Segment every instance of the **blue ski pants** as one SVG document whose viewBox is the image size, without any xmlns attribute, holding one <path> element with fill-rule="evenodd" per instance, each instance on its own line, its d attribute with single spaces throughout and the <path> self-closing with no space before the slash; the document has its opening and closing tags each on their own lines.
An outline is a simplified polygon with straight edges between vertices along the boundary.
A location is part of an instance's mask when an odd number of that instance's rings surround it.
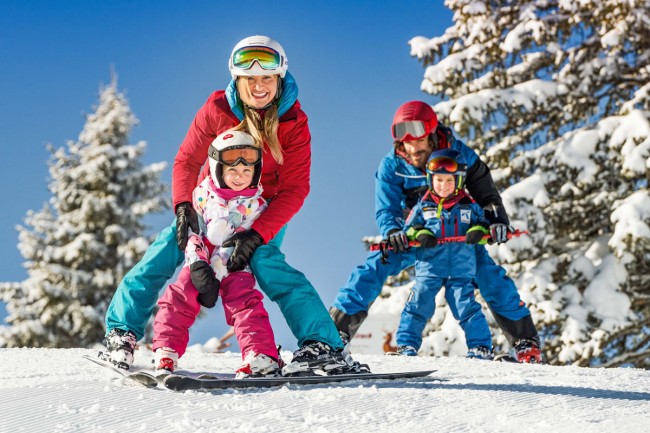
<svg viewBox="0 0 650 433">
<path fill-rule="evenodd" d="M 396 336 L 397 346 L 412 346 L 418 351 L 422 342 L 422 333 L 427 323 L 435 313 L 435 298 L 443 285 L 445 286 L 445 298 L 455 319 L 458 320 L 465 334 L 466 343 L 468 348 L 475 348 L 481 346 L 492 349 L 492 342 L 490 330 L 480 305 L 475 299 L 474 294 L 475 287 L 472 278 L 442 278 L 432 275 L 417 275 L 416 280 L 402 313 Z"/>
<path fill-rule="evenodd" d="M 250 264 L 260 289 L 278 306 L 300 347 L 307 341 L 313 340 L 326 343 L 336 350 L 344 347 L 339 334 L 326 308 L 317 292 L 304 275 L 289 265 L 280 249 L 286 230 L 286 224 L 272 240 L 255 251 Z M 107 334 L 113 327 L 134 332 L 138 340 L 144 336 L 146 324 L 151 316 L 160 292 L 184 260 L 184 254 L 178 248 L 176 240 L 176 221 L 162 230 L 141 259 L 124 277 L 117 289 L 107 310 L 105 321 Z"/>
<path fill-rule="evenodd" d="M 389 276 L 396 275 L 402 270 L 415 264 L 416 248 L 411 248 L 401 254 L 389 250 L 387 264 L 381 264 L 381 251 L 370 252 L 364 264 L 354 269 L 344 287 L 340 289 L 334 301 L 333 306 L 347 315 L 353 315 L 361 311 L 367 311 L 370 305 L 379 295 L 386 280 Z M 489 255 L 485 247 L 477 247 L 477 285 L 482 296 L 492 311 L 511 321 L 517 321 L 530 315 L 530 311 L 521 300 L 514 282 L 507 276 L 504 268 L 496 264 Z"/>
</svg>

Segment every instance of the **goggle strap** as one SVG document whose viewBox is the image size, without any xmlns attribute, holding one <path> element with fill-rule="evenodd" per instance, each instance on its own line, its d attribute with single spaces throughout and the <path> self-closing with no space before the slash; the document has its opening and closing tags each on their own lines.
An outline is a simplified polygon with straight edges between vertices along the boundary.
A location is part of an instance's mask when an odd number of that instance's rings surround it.
<svg viewBox="0 0 650 433">
<path fill-rule="evenodd" d="M 219 161 L 219 157 L 218 152 L 211 143 L 208 150 L 208 156 L 213 159 L 217 161 Z"/>
</svg>

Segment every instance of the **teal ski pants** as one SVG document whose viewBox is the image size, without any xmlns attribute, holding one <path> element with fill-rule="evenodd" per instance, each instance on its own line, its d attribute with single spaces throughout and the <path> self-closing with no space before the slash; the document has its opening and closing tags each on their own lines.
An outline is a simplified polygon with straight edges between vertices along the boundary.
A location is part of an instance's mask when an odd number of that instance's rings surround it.
<svg viewBox="0 0 650 433">
<path fill-rule="evenodd" d="M 269 243 L 261 246 L 255 251 L 250 264 L 259 286 L 269 299 L 277 303 L 290 329 L 296 338 L 299 347 L 309 340 L 324 342 L 336 349 L 342 349 L 343 345 L 336 328 L 326 308 L 317 292 L 304 275 L 289 265 L 280 249 L 286 230 L 286 224 Z M 176 225 L 175 220 L 172 225 L 162 230 L 141 259 L 124 277 L 117 289 L 107 310 L 105 321 L 107 333 L 114 328 L 133 331 L 138 339 L 143 338 L 146 325 L 153 312 L 161 290 L 184 260 L 184 255 L 178 248 L 176 241 Z"/>
</svg>

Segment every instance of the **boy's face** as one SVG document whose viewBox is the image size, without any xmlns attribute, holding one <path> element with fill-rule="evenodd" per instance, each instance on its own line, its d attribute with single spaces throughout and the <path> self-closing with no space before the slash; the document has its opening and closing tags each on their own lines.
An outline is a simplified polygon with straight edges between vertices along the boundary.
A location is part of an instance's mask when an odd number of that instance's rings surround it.
<svg viewBox="0 0 650 433">
<path fill-rule="evenodd" d="M 251 185 L 254 173 L 254 166 L 247 166 L 243 164 L 239 164 L 235 166 L 224 166 L 223 171 L 223 179 L 226 185 L 234 191 L 240 191 L 247 188 Z"/>
<path fill-rule="evenodd" d="M 436 194 L 443 198 L 450 196 L 455 190 L 455 179 L 453 175 L 447 174 L 434 174 L 432 179 L 433 189 Z"/>
</svg>

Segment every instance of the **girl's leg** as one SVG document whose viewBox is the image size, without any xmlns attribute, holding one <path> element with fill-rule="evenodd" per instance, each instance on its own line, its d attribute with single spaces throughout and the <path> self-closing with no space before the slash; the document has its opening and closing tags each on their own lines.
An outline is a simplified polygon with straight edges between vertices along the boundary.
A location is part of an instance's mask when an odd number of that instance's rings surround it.
<svg viewBox="0 0 650 433">
<path fill-rule="evenodd" d="M 243 360 L 249 352 L 268 355 L 278 360 L 279 356 L 268 314 L 263 304 L 263 294 L 255 289 L 255 278 L 248 272 L 236 272 L 227 276 L 221 281 L 220 292 L 227 323 L 233 327 L 241 350 Z"/>
<path fill-rule="evenodd" d="M 189 267 L 183 267 L 175 283 L 170 284 L 165 292 L 158 302 L 159 308 L 154 321 L 154 333 L 153 350 L 164 347 L 174 349 L 180 357 L 185 353 L 189 340 L 189 330 L 200 311 L 200 305 L 197 300 L 198 293 L 191 281 Z"/>
</svg>

